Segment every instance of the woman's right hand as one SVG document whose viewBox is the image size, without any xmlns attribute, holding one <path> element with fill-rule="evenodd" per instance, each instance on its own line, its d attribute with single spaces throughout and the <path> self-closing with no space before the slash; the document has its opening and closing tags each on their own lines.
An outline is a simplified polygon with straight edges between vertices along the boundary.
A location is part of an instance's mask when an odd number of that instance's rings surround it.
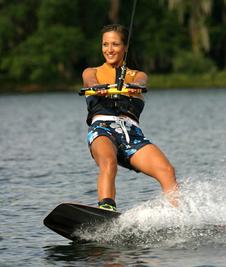
<svg viewBox="0 0 226 267">
<path fill-rule="evenodd" d="M 106 89 L 99 89 L 101 90 L 96 90 L 96 95 L 102 96 L 106 96 L 108 94 L 108 90 Z"/>
</svg>

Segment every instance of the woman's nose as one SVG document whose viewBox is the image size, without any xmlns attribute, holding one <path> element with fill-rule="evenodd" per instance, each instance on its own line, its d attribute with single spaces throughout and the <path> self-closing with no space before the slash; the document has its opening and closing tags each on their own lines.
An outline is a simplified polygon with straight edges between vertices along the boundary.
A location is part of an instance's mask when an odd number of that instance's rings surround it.
<svg viewBox="0 0 226 267">
<path fill-rule="evenodd" d="M 113 51 L 113 46 L 110 44 L 108 47 L 108 51 L 110 52 Z"/>
</svg>

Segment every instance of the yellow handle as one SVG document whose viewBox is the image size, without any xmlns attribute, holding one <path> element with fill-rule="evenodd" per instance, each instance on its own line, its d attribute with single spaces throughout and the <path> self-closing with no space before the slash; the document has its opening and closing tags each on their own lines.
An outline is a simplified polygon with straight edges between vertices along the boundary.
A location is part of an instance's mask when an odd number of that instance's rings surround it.
<svg viewBox="0 0 226 267">
<path fill-rule="evenodd" d="M 129 92 L 129 88 L 127 88 L 123 87 L 122 90 L 117 90 L 117 88 L 110 88 L 105 90 L 107 90 L 107 94 L 111 94 L 109 95 L 115 94 L 119 94 L 130 95 L 139 94 L 138 92 L 134 93 Z M 97 91 L 93 90 L 86 90 L 85 93 L 85 95 L 89 96 L 91 95 L 95 95 L 100 94 Z"/>
</svg>

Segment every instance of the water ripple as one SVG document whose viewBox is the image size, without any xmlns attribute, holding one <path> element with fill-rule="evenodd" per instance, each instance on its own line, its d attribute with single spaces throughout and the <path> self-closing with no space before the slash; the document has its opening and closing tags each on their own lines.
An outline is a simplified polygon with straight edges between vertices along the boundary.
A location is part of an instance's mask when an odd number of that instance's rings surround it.
<svg viewBox="0 0 226 267">
<path fill-rule="evenodd" d="M 0 192 L 1 211 L 0 216 L 0 235 L 1 266 L 60 266 L 145 266 L 165 266 L 169 267 L 180 266 L 184 267 L 213 265 L 214 267 L 225 266 L 226 258 L 225 254 L 226 242 L 225 230 L 226 206 L 226 167 L 225 163 L 226 139 L 226 90 L 213 90 L 187 90 L 155 91 L 146 96 L 146 106 L 141 118 L 141 125 L 145 135 L 156 143 L 166 154 L 176 169 L 181 188 L 181 207 L 176 210 L 169 207 L 161 194 L 159 185 L 151 178 L 120 168 L 117 177 L 117 206 L 124 213 L 121 218 L 113 223 L 83 231 L 80 236 L 90 241 L 86 244 L 71 244 L 61 237 L 51 232 L 42 225 L 42 221 L 49 211 L 62 202 L 78 202 L 96 205 L 97 200 L 96 185 L 98 171 L 95 163 L 91 157 L 86 142 L 87 126 L 85 100 L 73 94 L 1 95 L 0 100 L 0 119 L 1 123 L 0 138 L 0 179 L 1 183 Z"/>
</svg>

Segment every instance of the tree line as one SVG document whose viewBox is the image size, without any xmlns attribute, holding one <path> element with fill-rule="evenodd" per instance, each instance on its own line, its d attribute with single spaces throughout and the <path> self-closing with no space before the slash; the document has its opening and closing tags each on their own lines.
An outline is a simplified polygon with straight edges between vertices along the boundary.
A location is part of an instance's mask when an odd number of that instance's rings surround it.
<svg viewBox="0 0 226 267">
<path fill-rule="evenodd" d="M 81 71 L 88 66 L 96 66 L 102 63 L 103 59 L 101 54 L 100 31 L 105 24 L 118 23 L 129 26 L 132 9 L 133 0 L 9 0 L 0 0 L 0 84 L 12 82 L 17 83 L 68 83 L 81 80 Z M 226 0 L 138 0 L 136 10 L 132 38 L 129 55 L 132 59 L 131 64 L 149 73 L 182 73 L 195 74 L 218 71 L 226 69 Z"/>
</svg>

